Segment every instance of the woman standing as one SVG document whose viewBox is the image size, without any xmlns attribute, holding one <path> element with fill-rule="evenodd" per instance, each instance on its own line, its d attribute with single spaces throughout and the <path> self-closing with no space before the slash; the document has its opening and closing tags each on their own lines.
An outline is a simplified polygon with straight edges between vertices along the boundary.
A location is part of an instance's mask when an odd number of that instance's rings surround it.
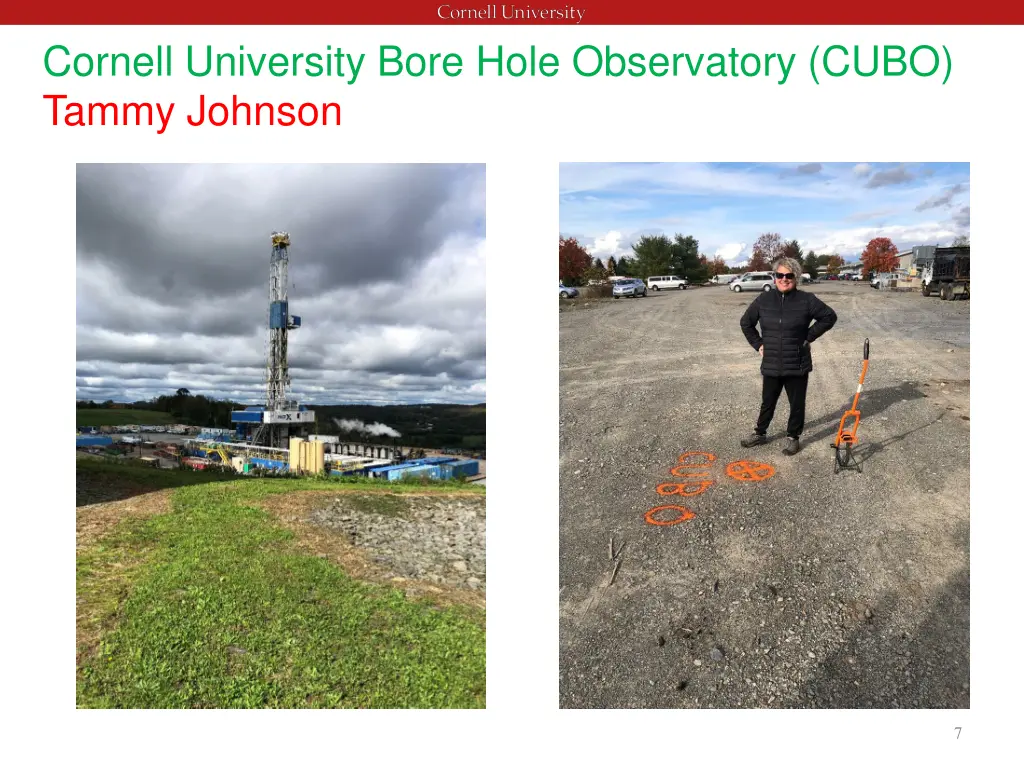
<svg viewBox="0 0 1024 768">
<path fill-rule="evenodd" d="M 803 269 L 795 259 L 783 258 L 774 263 L 773 272 L 775 290 L 761 292 L 742 315 L 740 325 L 746 339 L 761 356 L 762 398 L 759 416 L 752 435 L 740 441 L 743 448 L 767 443 L 766 435 L 782 390 L 786 391 L 790 409 L 787 427 L 788 442 L 782 453 L 791 456 L 800 450 L 799 439 L 804 427 L 806 394 L 809 374 L 812 370 L 810 344 L 833 327 L 837 320 L 837 314 L 815 295 L 797 290 L 797 282 Z"/>
</svg>

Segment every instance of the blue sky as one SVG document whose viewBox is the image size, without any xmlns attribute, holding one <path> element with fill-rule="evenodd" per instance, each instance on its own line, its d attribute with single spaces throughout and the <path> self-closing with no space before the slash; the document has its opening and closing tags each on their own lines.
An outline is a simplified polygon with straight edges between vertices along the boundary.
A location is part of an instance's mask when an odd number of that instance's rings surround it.
<svg viewBox="0 0 1024 768">
<path fill-rule="evenodd" d="M 848 261 L 857 261 L 865 245 L 876 236 L 889 237 L 901 250 L 915 245 L 947 244 L 959 235 L 970 235 L 969 163 L 562 163 L 560 170 L 560 234 L 576 238 L 598 259 L 631 252 L 631 246 L 641 234 L 693 235 L 706 256 L 720 255 L 732 266 L 747 261 L 756 238 L 764 232 L 778 232 L 784 240 L 798 239 L 804 251 L 842 255 Z"/>
</svg>

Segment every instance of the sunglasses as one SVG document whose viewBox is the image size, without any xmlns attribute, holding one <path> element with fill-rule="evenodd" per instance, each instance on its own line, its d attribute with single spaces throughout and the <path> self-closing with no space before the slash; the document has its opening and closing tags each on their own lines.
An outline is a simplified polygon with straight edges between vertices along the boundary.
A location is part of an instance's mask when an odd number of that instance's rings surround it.
<svg viewBox="0 0 1024 768">
<path fill-rule="evenodd" d="M 775 279 L 780 280 L 794 280 L 794 273 L 789 273 L 775 272 L 774 275 Z"/>
</svg>

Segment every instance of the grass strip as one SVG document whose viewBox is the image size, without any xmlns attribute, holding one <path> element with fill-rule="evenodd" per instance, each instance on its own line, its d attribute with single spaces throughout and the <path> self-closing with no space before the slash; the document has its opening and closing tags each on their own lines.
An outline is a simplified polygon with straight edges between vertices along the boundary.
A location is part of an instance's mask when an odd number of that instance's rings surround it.
<svg viewBox="0 0 1024 768">
<path fill-rule="evenodd" d="M 81 660 L 77 701 L 82 708 L 267 708 L 343 707 L 364 708 L 478 708 L 485 704 L 485 637 L 483 617 L 411 601 L 394 589 L 355 581 L 327 560 L 299 553 L 290 532 L 278 526 L 256 503 L 267 495 L 298 490 L 330 490 L 340 485 L 332 481 L 273 479 L 187 485 L 174 492 L 171 513 L 141 520 L 125 520 L 111 535 L 79 555 L 79 599 L 102 607 L 111 628 L 101 636 L 97 653 Z M 424 491 L 420 484 L 388 484 L 387 491 Z"/>
</svg>

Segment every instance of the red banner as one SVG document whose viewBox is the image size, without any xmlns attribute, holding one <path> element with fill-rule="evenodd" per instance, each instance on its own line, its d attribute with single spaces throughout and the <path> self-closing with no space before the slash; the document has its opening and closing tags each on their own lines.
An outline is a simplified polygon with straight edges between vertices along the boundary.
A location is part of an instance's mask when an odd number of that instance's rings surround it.
<svg viewBox="0 0 1024 768">
<path fill-rule="evenodd" d="M 0 24 L 35 25 L 382 25 L 426 25 L 449 26 L 484 25 L 944 25 L 993 25 L 1024 24 L 1024 3 L 980 3 L 972 5 L 950 0 L 904 0 L 900 2 L 824 3 L 819 0 L 796 0 L 777 6 L 758 0 L 734 0 L 728 3 L 680 3 L 663 0 L 584 0 L 580 2 L 539 1 L 489 4 L 482 2 L 424 2 L 420 0 L 399 0 L 361 5 L 340 5 L 332 0 L 314 0 L 294 6 L 284 6 L 275 0 L 255 0 L 231 5 L 192 0 L 168 5 L 112 0 L 94 4 L 59 0 L 38 4 L 15 0 L 0 7 Z"/>
</svg>

